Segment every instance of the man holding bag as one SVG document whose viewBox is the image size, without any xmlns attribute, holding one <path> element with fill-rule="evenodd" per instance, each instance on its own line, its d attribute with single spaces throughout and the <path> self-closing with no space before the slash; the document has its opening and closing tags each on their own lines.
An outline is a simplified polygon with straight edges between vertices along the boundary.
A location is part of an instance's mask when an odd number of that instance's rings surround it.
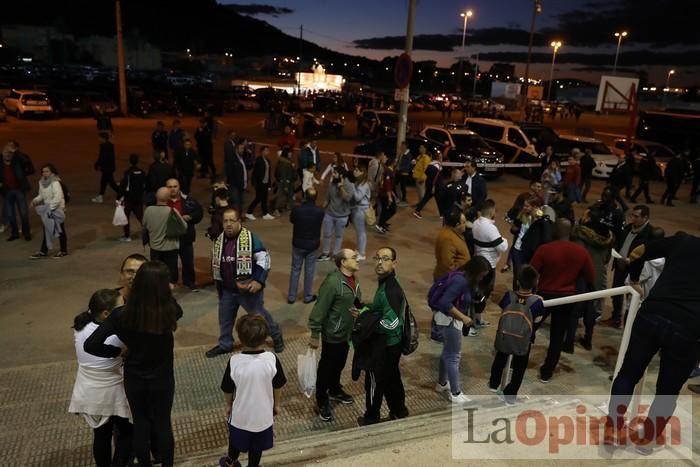
<svg viewBox="0 0 700 467">
<path fill-rule="evenodd" d="M 180 245 L 180 236 L 187 232 L 187 223 L 176 210 L 167 205 L 170 198 L 170 189 L 161 186 L 156 193 L 156 205 L 146 208 L 143 219 L 142 239 L 144 248 L 147 244 L 151 249 L 150 254 L 151 261 L 160 261 L 166 264 L 170 272 L 170 281 L 174 284 L 178 279 L 178 253 Z"/>
<path fill-rule="evenodd" d="M 359 269 L 358 253 L 350 249 L 343 249 L 333 257 L 338 270 L 328 273 L 319 290 L 317 300 L 309 316 L 308 325 L 311 332 L 309 347 L 316 349 L 319 345 L 319 335 L 323 341 L 317 375 L 316 398 L 320 419 L 327 422 L 334 419 L 329 400 L 345 404 L 352 404 L 354 399 L 341 388 L 340 377 L 346 363 L 349 349 L 348 343 L 353 326 L 354 320 L 351 312 L 352 308 L 360 308 L 361 292 L 355 274 Z"/>
</svg>

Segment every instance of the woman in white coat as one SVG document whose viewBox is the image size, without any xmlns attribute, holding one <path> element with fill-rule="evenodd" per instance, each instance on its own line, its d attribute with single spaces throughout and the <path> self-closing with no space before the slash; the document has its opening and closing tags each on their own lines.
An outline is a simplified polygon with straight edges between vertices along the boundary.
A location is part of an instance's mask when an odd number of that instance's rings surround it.
<svg viewBox="0 0 700 467">
<path fill-rule="evenodd" d="M 110 314 L 112 309 L 123 304 L 123 300 L 119 291 L 114 289 L 102 289 L 94 293 L 90 300 L 88 310 L 76 316 L 74 320 L 74 333 L 75 347 L 78 364 L 78 369 L 68 412 L 82 415 L 94 434 L 93 445 L 93 456 L 98 467 L 119 467 L 128 466 L 133 455 L 131 413 L 125 393 L 123 381 L 123 357 L 109 358 L 96 357 L 84 351 L 84 342 Z M 123 348 L 122 355 L 126 352 L 126 346 L 115 336 L 110 336 L 107 343 Z M 116 427 L 117 434 L 115 442 L 114 456 L 112 454 L 112 438 Z"/>
<path fill-rule="evenodd" d="M 48 257 L 48 251 L 53 245 L 53 239 L 59 236 L 60 250 L 51 257 L 57 259 L 67 256 L 67 237 L 65 229 L 65 197 L 59 176 L 55 167 L 51 164 L 45 164 L 41 170 L 42 176 L 39 181 L 38 195 L 32 200 L 31 205 L 36 208 L 37 213 L 41 217 L 44 229 L 40 251 L 30 256 L 31 259 L 38 259 Z"/>
</svg>

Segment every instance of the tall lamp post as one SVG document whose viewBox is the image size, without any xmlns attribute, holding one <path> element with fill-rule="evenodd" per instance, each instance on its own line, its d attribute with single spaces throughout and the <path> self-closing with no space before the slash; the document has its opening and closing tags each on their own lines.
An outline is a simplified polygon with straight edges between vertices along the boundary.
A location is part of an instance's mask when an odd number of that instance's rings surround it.
<svg viewBox="0 0 700 467">
<path fill-rule="evenodd" d="M 621 32 L 615 32 L 614 35 L 617 39 L 617 46 L 614 63 L 613 72 L 613 76 L 616 72 L 616 71 L 618 60 L 621 44 L 622 39 L 628 35 L 627 31 L 623 31 Z"/>
<path fill-rule="evenodd" d="M 473 13 L 472 10 L 468 10 L 465 12 L 460 13 L 460 15 L 463 19 L 463 30 L 461 46 L 461 54 L 459 62 L 459 70 L 457 82 L 457 93 L 461 96 L 461 84 L 463 77 L 463 63 L 465 52 L 465 42 L 468 18 L 472 17 Z"/>
<path fill-rule="evenodd" d="M 117 48 L 119 91 L 120 112 L 125 116 L 128 114 L 127 99 L 126 77 L 122 27 L 121 16 L 121 9 L 120 0 L 116 0 L 115 3 L 116 28 L 117 38 Z"/>
<path fill-rule="evenodd" d="M 666 103 L 667 95 L 669 91 L 670 93 L 670 80 L 672 75 L 676 73 L 674 69 L 670 69 L 667 74 L 666 85 L 664 89 L 663 102 Z"/>
<path fill-rule="evenodd" d="M 550 44 L 553 48 L 552 61 L 551 65 L 549 83 L 547 97 L 547 101 L 550 101 L 551 97 L 551 92 L 553 81 L 553 77 L 554 67 L 557 51 L 561 47 L 562 43 L 561 41 L 554 41 Z"/>
<path fill-rule="evenodd" d="M 543 8 L 541 0 L 533 0 L 533 9 L 531 21 L 531 25 L 529 39 L 527 59 L 522 90 L 521 109 L 521 117 L 522 119 L 527 103 L 527 91 L 529 84 L 529 69 L 533 44 L 536 16 L 543 11 Z"/>
</svg>

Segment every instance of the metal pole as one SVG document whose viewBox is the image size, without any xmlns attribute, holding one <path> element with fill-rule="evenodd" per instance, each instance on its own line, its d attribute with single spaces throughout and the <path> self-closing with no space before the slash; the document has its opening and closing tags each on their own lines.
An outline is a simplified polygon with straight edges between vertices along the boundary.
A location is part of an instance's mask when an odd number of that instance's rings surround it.
<svg viewBox="0 0 700 467">
<path fill-rule="evenodd" d="M 536 18 L 538 11 L 538 0 L 533 0 L 533 9 L 531 21 L 531 25 L 529 39 L 527 59 L 525 71 L 523 87 L 522 92 L 521 107 L 520 109 L 521 113 L 520 117 L 522 120 L 527 102 L 527 92 L 529 84 L 529 69 L 531 60 L 531 56 L 534 38 L 534 33 Z"/>
<path fill-rule="evenodd" d="M 553 74 L 556 55 L 557 51 L 557 47 L 554 47 L 550 72 L 549 87 L 548 85 L 547 101 L 550 101 L 551 97 L 551 93 L 553 78 Z"/>
<path fill-rule="evenodd" d="M 123 116 L 127 116 L 128 113 L 127 102 L 125 62 L 123 43 L 120 0 L 115 0 L 116 18 L 117 46 L 118 73 L 119 83 L 120 110 Z"/>
<path fill-rule="evenodd" d="M 476 56 L 476 60 L 474 69 L 473 86 L 472 92 L 472 96 L 473 98 L 476 94 L 477 79 L 478 71 L 479 59 L 479 55 L 477 52 Z"/>
<path fill-rule="evenodd" d="M 456 88 L 458 93 L 461 98 L 461 84 L 463 77 L 463 63 L 465 52 L 465 41 L 468 16 L 465 11 L 464 15 L 463 32 L 462 36 L 461 49 L 461 54 L 459 62 L 459 70 Z"/>
<path fill-rule="evenodd" d="M 399 118 L 397 133 L 396 150 L 395 154 L 399 157 L 400 143 L 406 139 L 407 121 L 408 103 L 410 84 L 404 90 L 401 94 Z M 413 35 L 415 16 L 415 12 L 416 0 L 408 0 L 408 14 L 405 47 L 405 54 L 411 55 L 413 47 Z"/>
<path fill-rule="evenodd" d="M 615 57 L 613 70 L 612 74 L 615 75 L 617 66 L 619 53 L 621 45 L 622 36 L 621 32 L 618 37 L 617 49 L 616 52 Z"/>
<path fill-rule="evenodd" d="M 299 98 L 301 94 L 300 85 L 301 62 L 302 58 L 303 46 L 303 23 L 300 27 L 300 31 L 299 54 L 299 60 L 297 60 L 297 95 Z"/>
</svg>

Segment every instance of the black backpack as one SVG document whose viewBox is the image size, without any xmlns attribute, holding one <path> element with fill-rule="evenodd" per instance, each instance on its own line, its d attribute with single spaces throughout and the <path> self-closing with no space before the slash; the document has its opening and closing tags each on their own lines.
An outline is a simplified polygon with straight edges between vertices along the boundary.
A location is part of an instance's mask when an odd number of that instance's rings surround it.
<svg viewBox="0 0 700 467">
<path fill-rule="evenodd" d="M 64 199 L 64 203 L 67 205 L 70 201 L 71 197 L 69 190 L 67 186 L 63 180 L 59 180 L 60 185 L 62 190 Z"/>
<path fill-rule="evenodd" d="M 403 355 L 409 355 L 417 349 L 419 344 L 419 335 L 420 335 L 417 323 L 413 314 L 410 310 L 410 308 L 404 296 L 404 320 L 402 332 L 401 349 Z"/>
</svg>

